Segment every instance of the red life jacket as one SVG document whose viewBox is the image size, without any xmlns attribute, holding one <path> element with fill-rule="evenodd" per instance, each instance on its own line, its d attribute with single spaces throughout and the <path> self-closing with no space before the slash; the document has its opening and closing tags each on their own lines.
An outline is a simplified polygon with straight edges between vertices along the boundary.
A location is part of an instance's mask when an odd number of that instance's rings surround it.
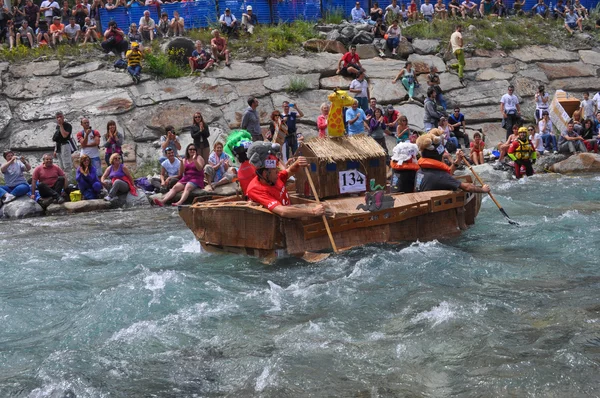
<svg viewBox="0 0 600 398">
<path fill-rule="evenodd" d="M 434 159 L 421 157 L 418 161 L 418 166 L 419 164 L 420 168 L 427 169 L 436 169 L 444 171 L 448 173 L 449 174 L 451 174 L 451 170 L 449 166 L 448 166 L 443 162 Z"/>
</svg>

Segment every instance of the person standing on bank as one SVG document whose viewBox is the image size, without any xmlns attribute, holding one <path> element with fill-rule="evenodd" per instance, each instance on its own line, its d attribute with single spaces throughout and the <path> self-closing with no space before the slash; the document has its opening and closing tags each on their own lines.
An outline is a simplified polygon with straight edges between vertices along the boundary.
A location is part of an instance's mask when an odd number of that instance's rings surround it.
<svg viewBox="0 0 600 398">
<path fill-rule="evenodd" d="M 450 65 L 450 68 L 457 69 L 460 83 L 464 86 L 464 69 L 465 65 L 463 45 L 462 30 L 462 25 L 456 25 L 455 32 L 451 35 L 449 43 L 449 47 L 456 58 L 458 62 L 455 64 Z"/>
<path fill-rule="evenodd" d="M 81 146 L 80 154 L 85 154 L 89 156 L 96 171 L 98 176 L 100 176 L 102 172 L 101 162 L 99 153 L 99 149 L 101 134 L 97 130 L 93 130 L 88 119 L 82 117 L 81 122 L 83 129 L 77 133 L 77 140 Z"/>
<path fill-rule="evenodd" d="M 263 137 L 260 125 L 260 117 L 257 108 L 259 104 L 258 100 L 254 97 L 249 97 L 247 101 L 248 107 L 244 112 L 242 118 L 241 124 L 241 128 L 247 131 L 251 134 L 253 142 L 259 141 L 263 141 L 264 137 Z"/>
<path fill-rule="evenodd" d="M 285 139 L 283 151 L 285 161 L 292 156 L 298 148 L 298 142 L 303 140 L 303 136 L 297 133 L 296 119 L 304 117 L 303 112 L 294 104 L 287 101 L 284 101 L 282 105 L 284 111 L 281 113 L 282 121 L 286 123 L 288 129 L 288 133 Z"/>
<path fill-rule="evenodd" d="M 72 125 L 64 121 L 64 114 L 61 112 L 57 112 L 55 116 L 56 116 L 57 125 L 52 139 L 55 143 L 55 149 L 53 154 L 54 158 L 58 158 L 59 164 L 61 168 L 65 173 L 68 179 L 73 169 L 73 165 L 71 156 L 72 152 L 71 140 L 72 138 Z"/>
<path fill-rule="evenodd" d="M 191 136 L 193 140 L 196 149 L 198 153 L 204 160 L 205 164 L 207 164 L 210 153 L 210 147 L 209 138 L 210 134 L 208 125 L 205 122 L 201 113 L 200 112 L 196 112 L 193 117 L 193 123 L 191 127 Z"/>
<path fill-rule="evenodd" d="M 514 93 L 514 85 L 509 85 L 507 90 L 508 92 L 501 97 L 501 102 L 500 108 L 503 119 L 503 126 L 506 130 L 506 135 L 507 139 L 511 134 L 513 125 L 518 124 L 521 114 L 520 110 L 520 106 L 518 97 Z"/>
</svg>

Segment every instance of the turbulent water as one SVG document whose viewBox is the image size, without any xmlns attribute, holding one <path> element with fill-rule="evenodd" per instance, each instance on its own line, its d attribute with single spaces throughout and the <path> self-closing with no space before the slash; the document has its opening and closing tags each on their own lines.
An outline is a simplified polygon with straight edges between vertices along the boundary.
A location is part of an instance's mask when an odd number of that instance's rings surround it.
<svg viewBox="0 0 600 398">
<path fill-rule="evenodd" d="M 546 175 L 494 185 L 497 197 L 511 217 L 521 223 L 520 229 L 507 224 L 492 202 L 486 199 L 474 227 L 455 240 L 359 248 L 312 266 L 289 258 L 268 266 L 250 257 L 205 254 L 173 210 L 124 211 L 0 222 L 0 397 L 9 397 L 387 397 L 583 397 L 600 396 L 600 268 L 600 177 Z"/>
</svg>

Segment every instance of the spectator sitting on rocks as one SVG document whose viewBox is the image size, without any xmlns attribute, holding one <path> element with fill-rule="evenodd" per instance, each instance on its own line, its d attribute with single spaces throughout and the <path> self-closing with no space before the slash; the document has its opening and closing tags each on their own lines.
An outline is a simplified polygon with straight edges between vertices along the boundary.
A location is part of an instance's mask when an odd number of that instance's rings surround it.
<svg viewBox="0 0 600 398">
<path fill-rule="evenodd" d="M 583 18 L 574 12 L 573 8 L 569 8 L 565 16 L 564 23 L 565 21 L 564 25 L 566 29 L 572 36 L 573 32 L 574 34 L 573 29 L 578 28 L 580 32 L 583 32 L 582 24 Z"/>
<path fill-rule="evenodd" d="M 28 24 L 28 20 L 23 20 L 22 25 L 18 30 L 16 37 L 16 44 L 22 44 L 27 45 L 31 48 L 34 48 L 34 32 L 32 28 Z"/>
<path fill-rule="evenodd" d="M 4 185 L 0 186 L 0 207 L 3 203 L 5 204 L 19 197 L 27 195 L 30 191 L 30 187 L 27 182 L 23 174 L 24 171 L 30 171 L 31 167 L 30 165 L 24 157 L 19 158 L 15 156 L 13 151 L 8 150 L 3 153 L 6 163 L 1 166 L 0 170 L 3 174 L 4 178 Z"/>
<path fill-rule="evenodd" d="M 204 170 L 205 164 L 203 159 L 196 151 L 195 144 L 189 144 L 186 150 L 185 158 L 183 161 L 183 176 L 162 199 L 163 200 L 154 199 L 154 203 L 160 207 L 164 206 L 164 203 L 169 201 L 176 196 L 177 193 L 183 191 L 183 193 L 179 201 L 172 204 L 174 206 L 178 206 L 185 203 L 191 192 L 196 188 L 205 189 L 204 174 Z"/>
<path fill-rule="evenodd" d="M 384 120 L 386 124 L 386 134 L 391 135 L 396 132 L 401 115 L 400 112 L 395 110 L 392 104 L 388 104 L 384 116 Z"/>
<path fill-rule="evenodd" d="M 424 102 L 424 128 L 426 132 L 438 126 L 440 118 L 444 116 L 442 113 L 437 110 L 437 105 L 435 101 L 436 94 L 436 90 L 430 86 L 427 91 L 427 97 Z"/>
<path fill-rule="evenodd" d="M 356 2 L 354 7 L 351 11 L 351 22 L 355 24 L 363 24 L 368 23 L 368 18 L 365 11 L 362 8 L 360 2 Z"/>
<path fill-rule="evenodd" d="M 2 29 L 0 33 L 0 37 L 6 41 L 9 45 L 9 49 L 11 50 L 15 47 L 16 29 L 14 26 L 13 22 L 10 18 L 6 23 L 6 26 Z"/>
<path fill-rule="evenodd" d="M 581 135 L 584 140 L 584 143 L 588 152 L 592 152 L 598 153 L 598 132 L 594 128 L 594 122 L 590 119 L 585 119 L 583 126 L 584 126 Z"/>
<path fill-rule="evenodd" d="M 515 0 L 513 4 L 514 15 L 516 15 L 520 16 L 524 15 L 524 11 L 523 10 L 525 6 L 525 0 Z"/>
<path fill-rule="evenodd" d="M 106 53 L 110 56 L 114 56 L 116 51 L 117 54 L 120 53 L 122 58 L 125 58 L 125 52 L 128 48 L 128 44 L 125 39 L 125 35 L 123 31 L 117 27 L 117 23 L 115 21 L 111 21 L 108 23 L 108 27 L 104 34 L 105 41 L 102 42 L 101 45 L 105 53 Z"/>
<path fill-rule="evenodd" d="M 326 103 L 322 103 L 320 107 L 321 115 L 318 116 L 317 121 L 317 126 L 319 133 L 319 137 L 322 138 L 328 137 L 327 136 L 328 114 L 330 109 L 329 103 L 324 102 Z"/>
<path fill-rule="evenodd" d="M 91 159 L 86 155 L 82 155 L 79 160 L 80 164 L 76 171 L 76 178 L 77 184 L 82 196 L 86 200 L 91 200 L 98 199 L 102 189 L 102 185 L 98 178 L 97 173 L 91 163 Z"/>
<path fill-rule="evenodd" d="M 54 17 L 54 21 L 52 25 L 50 26 L 51 42 L 53 47 L 56 47 L 57 44 L 62 43 L 64 35 L 65 35 L 65 26 L 61 23 L 61 19 L 57 16 L 58 17 Z"/>
<path fill-rule="evenodd" d="M 206 165 L 210 152 L 210 147 L 209 140 L 210 133 L 209 128 L 207 124 L 203 119 L 202 113 L 198 111 L 194 113 L 192 126 L 190 132 L 192 138 L 197 152 L 204 160 Z"/>
<path fill-rule="evenodd" d="M 479 165 L 484 164 L 484 160 L 483 151 L 485 147 L 485 142 L 483 141 L 480 133 L 476 132 L 473 136 L 474 141 L 470 143 L 470 157 L 473 163 Z"/>
<path fill-rule="evenodd" d="M 38 23 L 38 27 L 36 30 L 36 39 L 39 46 L 43 46 L 47 45 L 52 42 L 48 33 L 48 25 L 45 19 L 44 20 L 40 20 Z"/>
<path fill-rule="evenodd" d="M 537 16 L 546 19 L 548 16 L 549 12 L 548 7 L 544 2 L 544 0 L 538 0 L 538 2 L 533 8 L 531 12 L 532 12 L 532 16 Z"/>
<path fill-rule="evenodd" d="M 181 146 L 179 138 L 176 134 L 175 128 L 171 125 L 165 126 L 165 135 L 161 136 L 160 141 L 162 155 L 159 159 L 159 163 L 161 163 L 167 159 L 166 150 L 170 147 L 174 152 L 174 156 L 179 157 L 178 150 L 181 150 Z"/>
<path fill-rule="evenodd" d="M 408 120 L 406 116 L 399 116 L 398 121 L 396 128 L 395 135 L 397 143 L 404 142 L 413 142 L 411 139 L 413 133 L 408 124 Z M 384 121 L 387 121 L 386 117 L 384 117 Z M 389 132 L 389 126 L 388 129 Z"/>
<path fill-rule="evenodd" d="M 175 156 L 173 148 L 167 147 L 165 152 L 166 154 L 166 159 L 161 163 L 160 184 L 160 192 L 164 194 L 174 187 L 174 186 L 181 178 L 183 174 L 183 164 L 179 158 Z"/>
<path fill-rule="evenodd" d="M 225 59 L 226 63 L 226 67 L 230 65 L 229 57 L 230 53 L 227 47 L 227 40 L 223 37 L 221 37 L 218 30 L 214 29 L 212 32 L 213 37 L 211 40 L 211 47 L 214 60 L 218 63 L 220 59 Z"/>
<path fill-rule="evenodd" d="M 169 37 L 169 27 L 170 23 L 169 21 L 168 14 L 167 13 L 163 11 L 160 17 L 159 22 L 156 28 L 156 31 L 159 36 L 164 38 Z"/>
<path fill-rule="evenodd" d="M 417 21 L 419 18 L 416 1 L 414 0 L 410 0 L 410 5 L 409 3 L 408 9 L 409 19 L 412 21 Z"/>
<path fill-rule="evenodd" d="M 246 6 L 246 13 L 242 13 L 242 23 L 241 25 L 242 29 L 250 35 L 252 35 L 255 27 L 256 26 L 258 25 L 258 20 L 257 15 L 253 13 L 253 9 L 251 5 Z"/>
<path fill-rule="evenodd" d="M 462 8 L 462 7 L 459 2 L 459 0 L 451 0 L 448 5 L 451 16 L 455 18 L 459 16 L 459 15 L 463 15 Z"/>
<path fill-rule="evenodd" d="M 581 112 L 579 109 L 574 111 L 571 119 L 574 125 L 574 129 L 580 136 L 583 129 L 583 123 L 581 119 Z"/>
<path fill-rule="evenodd" d="M 563 3 L 563 0 L 558 0 L 556 5 L 553 10 L 552 9 L 554 19 L 565 18 L 566 10 L 566 9 Z"/>
<path fill-rule="evenodd" d="M 421 4 L 420 11 L 423 18 L 424 19 L 428 22 L 432 22 L 435 11 L 434 7 L 430 2 L 430 0 L 425 0 L 425 3 Z"/>
<path fill-rule="evenodd" d="M 479 12 L 482 17 L 482 18 L 486 16 L 492 15 L 492 11 L 494 3 L 493 0 L 482 0 L 480 4 L 479 11 Z"/>
<path fill-rule="evenodd" d="M 64 29 L 68 42 L 73 45 L 75 44 L 79 41 L 81 34 L 81 30 L 80 26 L 75 23 L 76 22 L 74 17 L 70 17 L 69 22 L 69 23 Z"/>
<path fill-rule="evenodd" d="M 391 25 L 391 24 L 394 20 L 398 20 L 401 9 L 398 5 L 396 0 L 392 0 L 391 4 L 389 5 L 385 8 L 385 12 L 384 19 L 387 25 Z"/>
<path fill-rule="evenodd" d="M 204 72 L 211 68 L 213 66 L 214 62 L 209 53 L 204 50 L 202 43 L 199 39 L 195 43 L 195 49 L 192 53 L 192 56 L 188 58 L 191 71 L 190 74 L 191 75 L 197 70 Z"/>
<path fill-rule="evenodd" d="M 403 28 L 404 27 L 406 27 L 409 19 L 409 12 L 406 7 L 406 3 L 402 3 L 400 13 L 398 19 L 402 21 Z"/>
<path fill-rule="evenodd" d="M 383 19 L 384 17 L 383 11 L 380 7 L 378 2 L 374 2 L 373 5 L 370 10 L 369 16 L 370 20 L 374 23 L 379 19 Z"/>
<path fill-rule="evenodd" d="M 34 169 L 32 177 L 31 194 L 31 199 L 35 199 L 35 190 L 38 190 L 40 198 L 38 199 L 38 203 L 44 208 L 45 208 L 52 203 L 64 203 L 64 197 L 61 195 L 63 191 L 67 186 L 67 182 L 63 170 L 53 164 L 52 154 L 45 154 L 43 157 L 42 164 Z"/>
<path fill-rule="evenodd" d="M 140 46 L 140 50 L 142 47 L 141 43 L 143 40 L 141 33 L 138 31 L 137 24 L 133 22 L 130 26 L 128 34 L 128 39 L 129 43 L 137 42 Z"/>
<path fill-rule="evenodd" d="M 99 34 L 97 31 L 97 26 L 94 19 L 86 16 L 83 28 L 84 35 L 84 39 L 82 45 L 85 45 L 88 41 L 93 42 L 99 42 Z"/>
<path fill-rule="evenodd" d="M 122 147 L 124 139 L 123 134 L 117 131 L 116 121 L 110 119 L 107 123 L 107 132 L 104 137 L 104 141 L 103 146 L 105 149 L 105 161 L 108 167 L 110 164 L 109 160 L 111 155 L 116 153 L 121 155 L 122 159 Z"/>
<path fill-rule="evenodd" d="M 580 3 L 580 0 L 575 0 L 573 4 L 573 7 L 576 13 L 582 17 L 584 19 L 588 19 L 589 17 L 589 13 L 587 9 Z"/>
<path fill-rule="evenodd" d="M 435 10 L 435 15 L 438 19 L 442 20 L 446 20 L 448 15 L 448 13 L 445 5 L 442 0 L 437 0 L 437 2 L 434 8 Z"/>
<path fill-rule="evenodd" d="M 136 41 L 131 44 L 131 50 L 128 50 L 126 54 L 127 64 L 127 71 L 131 76 L 135 84 L 139 84 L 141 80 L 141 63 L 143 58 L 143 54 L 140 50 L 139 45 Z"/>
<path fill-rule="evenodd" d="M 365 70 L 361 65 L 359 56 L 356 53 L 356 45 L 350 45 L 350 51 L 343 55 L 338 63 L 338 67 L 335 74 L 341 74 L 342 76 L 353 77 L 357 77 L 360 72 L 365 72 Z"/>
<path fill-rule="evenodd" d="M 104 7 L 107 11 L 109 11 L 113 10 L 117 8 L 117 6 L 114 2 L 114 0 L 105 0 L 107 1 Z"/>
<path fill-rule="evenodd" d="M 508 137 L 512 130 L 512 126 L 517 123 L 520 119 L 521 112 L 520 111 L 520 106 L 518 97 L 514 93 L 514 85 L 509 85 L 507 90 L 508 92 L 501 97 L 501 102 L 500 108 L 503 119 L 503 126 L 506 130 L 506 136 Z"/>
<path fill-rule="evenodd" d="M 542 112 L 542 119 L 539 121 L 538 126 L 539 133 L 543 141 L 544 146 L 545 150 L 549 151 L 554 151 L 554 155 L 558 153 L 558 149 L 556 136 L 554 135 L 552 122 L 549 117 L 549 112 L 546 110 Z"/>
<path fill-rule="evenodd" d="M 447 105 L 443 96 L 442 90 L 440 86 L 440 78 L 437 73 L 437 69 L 432 65 L 430 67 L 430 72 L 427 78 L 427 82 L 428 86 L 433 87 L 436 91 L 436 100 L 437 104 L 441 106 L 445 110 L 447 109 Z"/>
<path fill-rule="evenodd" d="M 72 133 L 72 125 L 64 120 L 64 114 L 61 112 L 56 112 L 55 116 L 57 123 L 52 140 L 55 144 L 55 149 L 53 155 L 54 158 L 58 158 L 61 169 L 66 173 L 67 177 L 70 176 L 73 166 L 71 155 L 73 151 L 71 147 Z"/>
<path fill-rule="evenodd" d="M 355 99 L 359 102 L 359 107 L 365 111 L 369 108 L 369 86 L 367 81 L 366 81 L 364 72 L 360 72 L 357 78 L 350 83 L 348 91 L 355 94 Z"/>
<path fill-rule="evenodd" d="M 219 20 L 221 28 L 221 31 L 225 34 L 229 36 L 237 34 L 238 26 L 236 18 L 231 12 L 230 8 L 226 8 L 225 13 L 221 15 Z"/>
<path fill-rule="evenodd" d="M 99 176 L 102 171 L 101 166 L 101 162 L 98 148 L 100 144 L 101 135 L 99 131 L 92 129 L 88 118 L 81 118 L 81 125 L 83 129 L 77 133 L 76 137 L 81 147 L 80 152 L 81 155 L 85 154 L 89 156 L 92 162 L 92 164 L 96 170 Z"/>
<path fill-rule="evenodd" d="M 412 68 L 412 61 L 407 61 L 404 67 L 392 81 L 394 85 L 400 78 L 403 85 L 407 91 L 410 102 L 414 101 L 413 94 L 414 96 L 414 88 L 418 85 L 418 81 L 415 72 Z"/>
<path fill-rule="evenodd" d="M 451 134 L 457 138 L 457 142 L 459 142 L 458 146 L 459 150 L 461 147 L 460 143 L 459 138 L 463 139 L 465 147 L 467 148 L 470 146 L 470 142 L 468 134 L 466 132 L 466 123 L 464 114 L 460 113 L 460 108 L 455 107 L 452 114 L 448 116 L 448 121 L 451 132 Z"/>
<path fill-rule="evenodd" d="M 462 13 L 463 19 L 467 17 L 465 16 L 471 16 L 469 17 L 475 18 L 478 16 L 477 12 L 477 4 L 474 2 L 470 0 L 466 0 L 461 3 L 462 9 Z"/>
<path fill-rule="evenodd" d="M 181 17 L 178 11 L 175 10 L 173 13 L 173 17 L 171 20 L 169 27 L 172 34 L 176 37 L 183 36 L 185 33 L 184 22 L 184 18 Z"/>
<path fill-rule="evenodd" d="M 215 183 L 223 182 L 222 179 L 225 178 L 227 182 L 232 182 L 233 178 L 232 174 L 228 172 L 230 168 L 230 162 L 231 160 L 228 154 L 223 151 L 223 144 L 220 142 L 215 142 L 212 153 L 210 154 L 208 162 L 204 169 L 205 175 L 207 176 L 208 184 L 214 188 Z"/>
<path fill-rule="evenodd" d="M 374 38 L 373 44 L 378 51 L 380 57 L 385 57 L 386 39 L 385 40 L 386 31 L 386 27 L 383 23 L 380 17 L 376 22 L 372 29 L 372 31 Z"/>
<path fill-rule="evenodd" d="M 121 162 L 121 155 L 116 153 L 110 156 L 110 166 L 106 168 L 101 178 L 104 186 L 108 191 L 108 195 L 103 198 L 106 201 L 112 202 L 118 199 L 119 196 L 125 196 L 128 192 L 137 197 L 137 192 L 133 184 L 133 178 L 131 173 L 127 167 Z"/>
<path fill-rule="evenodd" d="M 503 2 L 503 0 L 495 0 L 495 1 L 492 8 L 492 16 L 496 16 L 500 18 L 507 16 L 506 7 Z"/>
<path fill-rule="evenodd" d="M 445 142 L 446 142 L 445 149 L 450 153 L 455 153 L 459 145 L 456 137 L 452 136 L 450 132 L 450 128 L 446 117 L 442 116 L 439 120 L 438 129 L 444 132 Z"/>
<path fill-rule="evenodd" d="M 544 148 L 544 144 L 541 133 L 540 132 L 536 132 L 536 130 L 535 126 L 529 126 L 528 129 L 529 136 L 529 140 L 531 141 L 535 148 L 538 155 L 539 156 L 543 155 L 545 151 Z"/>
<path fill-rule="evenodd" d="M 394 20 L 391 26 L 387 29 L 386 33 L 388 37 L 386 41 L 387 46 L 392 53 L 393 56 L 397 55 L 397 49 L 399 45 L 401 38 L 401 30 L 398 24 L 398 20 Z"/>
<path fill-rule="evenodd" d="M 154 31 L 156 27 L 156 23 L 150 16 L 150 11 L 146 10 L 143 15 L 140 19 L 138 24 L 142 38 L 146 41 L 154 41 Z"/>
<path fill-rule="evenodd" d="M 510 147 L 513 142 L 514 141 L 518 139 L 518 132 L 520 125 L 516 124 L 512 126 L 512 133 L 507 139 L 505 142 L 499 142 L 498 147 L 499 153 L 500 151 L 500 156 L 498 160 L 499 162 L 503 162 L 504 158 L 507 154 Z"/>
</svg>

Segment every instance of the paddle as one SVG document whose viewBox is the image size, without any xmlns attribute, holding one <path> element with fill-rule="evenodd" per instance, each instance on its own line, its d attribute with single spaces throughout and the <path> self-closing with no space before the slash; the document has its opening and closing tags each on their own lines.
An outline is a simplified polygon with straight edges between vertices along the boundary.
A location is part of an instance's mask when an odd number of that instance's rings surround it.
<svg viewBox="0 0 600 398">
<path fill-rule="evenodd" d="M 339 253 L 337 248 L 330 229 L 326 216 L 322 214 L 322 219 L 324 223 L 330 242 L 333 249 L 335 253 Z M 305 171 L 312 192 L 318 205 L 321 203 L 313 181 L 309 170 L 307 165 Z"/>
<path fill-rule="evenodd" d="M 509 223 L 516 226 L 520 226 L 520 224 L 510 218 L 503 208 L 495 198 L 490 191 L 488 193 L 489 196 L 496 205 L 505 218 L 507 219 Z M 472 173 L 482 186 L 485 185 L 485 184 L 479 176 L 473 169 L 471 165 L 465 157 L 463 157 L 463 161 L 467 166 Z"/>
</svg>

